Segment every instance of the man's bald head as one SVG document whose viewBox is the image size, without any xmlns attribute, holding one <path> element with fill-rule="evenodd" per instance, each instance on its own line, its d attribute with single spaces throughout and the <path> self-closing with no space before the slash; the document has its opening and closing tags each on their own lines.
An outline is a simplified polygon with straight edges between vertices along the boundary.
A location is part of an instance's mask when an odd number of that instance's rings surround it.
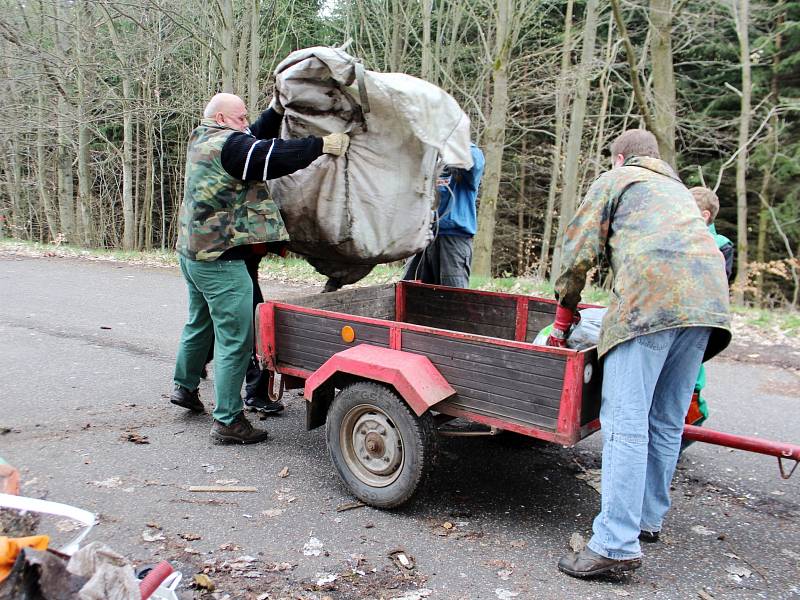
<svg viewBox="0 0 800 600">
<path fill-rule="evenodd" d="M 248 126 L 247 109 L 243 100 L 239 97 L 233 94 L 227 93 L 217 93 L 209 102 L 206 106 L 203 115 L 207 119 L 213 119 L 217 124 L 235 129 L 241 131 L 245 131 Z"/>
</svg>

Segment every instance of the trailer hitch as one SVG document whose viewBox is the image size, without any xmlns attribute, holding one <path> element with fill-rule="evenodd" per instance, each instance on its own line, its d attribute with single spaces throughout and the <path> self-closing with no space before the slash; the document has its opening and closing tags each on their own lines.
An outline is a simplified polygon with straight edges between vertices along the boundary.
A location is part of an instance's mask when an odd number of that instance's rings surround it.
<svg viewBox="0 0 800 600">
<path fill-rule="evenodd" d="M 800 463 L 800 460 L 795 459 L 793 467 L 787 473 L 784 467 L 784 463 L 783 462 L 784 458 L 791 459 L 791 455 L 787 450 L 783 456 L 778 456 L 777 458 L 779 467 L 780 475 L 782 479 L 787 480 L 791 477 L 797 468 Z"/>
<path fill-rule="evenodd" d="M 267 392 L 268 399 L 272 402 L 276 402 L 280 401 L 285 390 L 285 383 L 283 377 L 280 378 L 277 392 L 275 392 L 275 378 L 276 374 L 275 371 L 270 370 L 268 375 Z"/>
<path fill-rule="evenodd" d="M 731 434 L 691 425 L 685 425 L 683 436 L 684 440 L 691 440 L 778 457 L 780 477 L 785 480 L 791 477 L 800 462 L 800 446 L 752 437 Z M 794 466 L 788 470 L 783 464 L 784 459 L 795 461 Z"/>
</svg>

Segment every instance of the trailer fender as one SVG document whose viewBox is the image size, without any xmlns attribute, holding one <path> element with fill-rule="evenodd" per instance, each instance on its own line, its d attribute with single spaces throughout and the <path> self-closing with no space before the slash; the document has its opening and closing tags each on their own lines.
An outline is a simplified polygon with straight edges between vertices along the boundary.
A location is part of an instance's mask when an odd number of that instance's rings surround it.
<svg viewBox="0 0 800 600">
<path fill-rule="evenodd" d="M 328 406 L 333 398 L 334 389 L 356 380 L 381 382 L 393 388 L 418 417 L 431 407 L 455 394 L 454 390 L 426 356 L 365 344 L 361 344 L 335 354 L 306 380 L 304 394 L 308 402 L 307 425 L 309 430 L 324 424 Z"/>
</svg>

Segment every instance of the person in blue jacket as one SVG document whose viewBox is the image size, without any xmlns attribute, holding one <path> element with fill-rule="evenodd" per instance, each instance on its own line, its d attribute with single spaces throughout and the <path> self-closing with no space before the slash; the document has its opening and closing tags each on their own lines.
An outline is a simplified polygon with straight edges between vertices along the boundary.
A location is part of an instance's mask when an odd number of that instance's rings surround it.
<svg viewBox="0 0 800 600">
<path fill-rule="evenodd" d="M 472 257 L 472 241 L 477 229 L 476 204 L 481 178 L 484 170 L 485 162 L 483 153 L 475 144 L 471 144 L 473 167 L 469 170 L 447 167 L 437 180 L 437 192 L 439 196 L 438 219 L 434 226 L 434 239 L 426 249 L 414 256 L 408 261 L 403 279 L 408 280 L 419 280 L 425 283 L 464 288 L 469 287 L 469 281 Z"/>
</svg>

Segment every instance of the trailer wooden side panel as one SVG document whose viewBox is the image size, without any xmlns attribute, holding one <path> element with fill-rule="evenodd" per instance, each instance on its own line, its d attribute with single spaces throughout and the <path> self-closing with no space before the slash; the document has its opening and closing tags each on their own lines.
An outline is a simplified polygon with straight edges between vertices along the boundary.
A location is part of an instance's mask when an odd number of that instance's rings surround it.
<svg viewBox="0 0 800 600">
<path fill-rule="evenodd" d="M 538 334 L 540 330 L 554 322 L 556 308 L 555 304 L 546 302 L 538 301 L 534 298 L 530 298 L 528 302 L 528 315 L 526 336 L 524 341 L 532 342 Z"/>
<path fill-rule="evenodd" d="M 292 367 L 313 371 L 321 367 L 323 363 L 336 353 L 360 343 L 365 343 L 388 348 L 390 339 L 389 326 L 382 326 L 335 318 L 276 309 L 275 320 L 275 331 L 278 362 Z M 355 342 L 347 343 L 341 338 L 341 329 L 346 325 L 351 326 L 355 333 Z"/>
<path fill-rule="evenodd" d="M 344 313 L 365 317 L 389 320 L 395 320 L 395 283 L 386 285 L 346 289 L 324 294 L 322 293 L 291 300 L 292 304 L 304 307 Z"/>
<path fill-rule="evenodd" d="M 455 331 L 513 340 L 515 334 L 516 298 L 482 294 L 483 293 L 465 290 L 410 285 L 405 288 L 405 322 Z"/>
<path fill-rule="evenodd" d="M 548 353 L 505 347 L 487 342 L 451 338 L 427 333 L 404 331 L 402 337 L 402 351 L 426 355 L 457 392 L 457 396 L 438 405 L 436 409 L 446 412 L 448 406 L 549 431 L 556 431 L 565 373 L 566 358 Z"/>
</svg>

